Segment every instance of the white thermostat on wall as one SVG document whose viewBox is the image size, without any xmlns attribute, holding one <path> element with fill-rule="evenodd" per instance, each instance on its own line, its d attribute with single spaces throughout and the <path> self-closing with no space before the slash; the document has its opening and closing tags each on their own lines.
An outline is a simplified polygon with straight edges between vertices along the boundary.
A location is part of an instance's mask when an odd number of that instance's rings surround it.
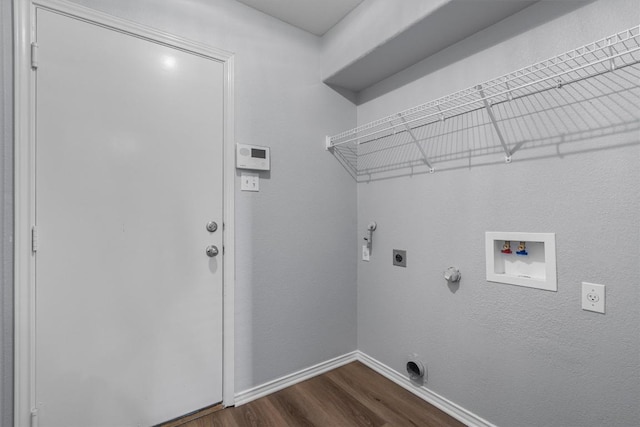
<svg viewBox="0 0 640 427">
<path fill-rule="evenodd" d="M 270 170 L 270 148 L 266 147 L 242 144 L 236 144 L 236 167 L 239 169 L 264 170 Z"/>
</svg>

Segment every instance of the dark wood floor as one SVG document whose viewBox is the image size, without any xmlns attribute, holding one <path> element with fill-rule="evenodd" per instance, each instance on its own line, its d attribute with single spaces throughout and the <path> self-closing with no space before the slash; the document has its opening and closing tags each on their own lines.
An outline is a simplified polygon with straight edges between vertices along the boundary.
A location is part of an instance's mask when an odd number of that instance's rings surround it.
<svg viewBox="0 0 640 427">
<path fill-rule="evenodd" d="M 433 427 L 465 426 L 463 424 L 387 379 L 359 362 L 354 362 L 347 365 L 236 408 L 227 408 L 185 423 L 180 427 L 202 427 L 289 426 L 301 427 L 306 426 L 345 426 L 408 426 Z"/>
</svg>

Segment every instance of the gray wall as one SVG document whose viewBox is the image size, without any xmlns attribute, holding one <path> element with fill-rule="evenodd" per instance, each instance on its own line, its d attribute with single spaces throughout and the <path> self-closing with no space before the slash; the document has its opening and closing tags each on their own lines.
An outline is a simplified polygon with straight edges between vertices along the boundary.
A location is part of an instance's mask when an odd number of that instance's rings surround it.
<svg viewBox="0 0 640 427">
<path fill-rule="evenodd" d="M 325 136 L 355 125 L 356 113 L 353 105 L 321 83 L 319 71 L 320 44 L 318 38 L 233 1 L 227 0 L 139 0 L 135 1 L 77 0 L 81 4 L 180 36 L 235 53 L 235 133 L 237 142 L 271 146 L 272 172 L 261 174 L 260 193 L 240 192 L 236 181 L 236 337 L 236 393 L 356 349 L 356 268 L 355 261 L 356 186 L 351 178 L 323 147 Z"/>
<path fill-rule="evenodd" d="M 0 417 L 0 426 L 12 426 L 13 394 L 13 284 L 12 278 L 13 248 L 12 242 L 13 228 L 13 200 L 12 195 L 13 175 L 13 141 L 12 137 L 13 125 L 12 96 L 12 2 L 3 0 L 0 4 L 0 154 L 0 193 L 2 197 L 2 204 L 0 210 L 0 235 L 2 239 L 0 243 Z"/>
<path fill-rule="evenodd" d="M 401 373 L 407 352 L 421 353 L 429 368 L 427 387 L 500 426 L 623 426 L 640 424 L 636 402 L 640 394 L 639 291 L 640 226 L 637 212 L 640 208 L 637 134 L 621 134 L 575 143 L 559 155 L 556 147 L 541 160 L 524 153 L 512 163 L 444 170 L 437 173 L 358 184 L 358 190 L 337 161 L 321 149 L 323 137 L 353 127 L 356 108 L 320 82 L 320 40 L 234 2 L 225 0 L 139 1 L 76 0 L 82 4 L 236 53 L 236 141 L 272 146 L 272 172 L 262 176 L 260 193 L 236 192 L 237 262 L 236 303 L 236 392 L 356 349 L 360 349 Z M 398 88 L 357 108 L 360 124 L 450 93 L 637 24 L 638 0 L 602 0 L 595 2 L 542 2 L 381 83 Z M 557 293 L 485 282 L 484 275 L 484 231 L 556 232 L 559 282 Z M 11 136 L 10 83 L 9 2 L 2 2 L 2 110 L 1 183 L 4 199 L 0 234 L 2 238 L 2 352 L 2 425 L 9 425 L 11 357 Z M 607 284 L 607 315 L 601 315 L 580 310 L 580 281 Z M 358 262 L 357 298 L 355 254 L 368 221 L 378 221 L 371 263 Z M 440 272 L 450 265 L 460 266 L 464 278 L 459 288 L 446 286 Z M 409 250 L 407 269 L 391 268 L 390 252 L 393 247 Z M 366 97 L 375 98 L 375 86 Z"/>
<path fill-rule="evenodd" d="M 606 426 L 626 427 L 640 424 L 640 333 L 639 265 L 640 253 L 640 170 L 640 137 L 636 121 L 635 130 L 602 136 L 597 133 L 584 133 L 584 138 L 537 149 L 529 148 L 515 154 L 513 164 L 505 165 L 499 152 L 488 159 L 471 158 L 442 165 L 437 173 L 358 183 L 358 232 L 363 237 L 368 221 L 377 220 L 371 263 L 358 262 L 358 348 L 402 374 L 408 353 L 418 352 L 429 366 L 426 387 L 499 426 Z M 396 90 L 358 107 L 358 120 L 361 124 L 474 85 L 638 24 L 640 6 L 637 0 L 602 0 L 595 2 L 541 2 L 403 72 L 414 77 Z M 556 232 L 558 293 L 485 281 L 484 233 L 490 231 Z M 606 284 L 606 315 L 581 310 L 581 281 Z M 461 268 L 463 280 L 458 287 L 446 285 L 441 273 L 452 264 Z M 391 266 L 392 248 L 407 249 L 407 269 Z M 599 116 L 607 111 L 590 111 Z"/>
</svg>

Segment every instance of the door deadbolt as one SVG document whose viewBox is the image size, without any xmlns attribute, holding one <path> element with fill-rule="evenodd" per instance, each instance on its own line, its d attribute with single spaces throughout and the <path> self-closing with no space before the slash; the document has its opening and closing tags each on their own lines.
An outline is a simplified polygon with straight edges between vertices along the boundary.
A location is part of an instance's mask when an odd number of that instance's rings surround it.
<svg viewBox="0 0 640 427">
<path fill-rule="evenodd" d="M 213 245 L 211 245 L 206 248 L 206 253 L 208 257 L 214 257 L 218 255 L 219 251 L 217 247 Z"/>
<path fill-rule="evenodd" d="M 216 222 L 215 221 L 211 221 L 206 224 L 206 229 L 210 232 L 215 232 L 218 228 L 218 226 Z"/>
</svg>

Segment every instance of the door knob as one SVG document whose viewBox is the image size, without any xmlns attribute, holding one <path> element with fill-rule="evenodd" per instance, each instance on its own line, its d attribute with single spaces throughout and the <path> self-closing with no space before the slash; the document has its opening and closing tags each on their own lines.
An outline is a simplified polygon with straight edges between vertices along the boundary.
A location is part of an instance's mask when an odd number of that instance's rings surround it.
<svg viewBox="0 0 640 427">
<path fill-rule="evenodd" d="M 208 257 L 214 257 L 218 255 L 219 251 L 217 247 L 213 245 L 211 245 L 206 248 L 206 253 Z"/>
<path fill-rule="evenodd" d="M 217 230 L 218 226 L 216 222 L 215 221 L 211 221 L 206 224 L 206 229 L 210 232 L 214 232 Z"/>
</svg>

